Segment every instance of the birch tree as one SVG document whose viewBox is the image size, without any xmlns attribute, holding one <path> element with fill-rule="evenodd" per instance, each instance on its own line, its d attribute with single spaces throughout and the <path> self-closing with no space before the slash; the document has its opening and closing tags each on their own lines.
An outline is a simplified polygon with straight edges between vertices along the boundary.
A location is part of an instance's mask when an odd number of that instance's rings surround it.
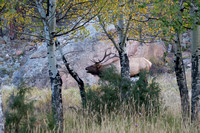
<svg viewBox="0 0 200 133">
<path fill-rule="evenodd" d="M 47 15 L 42 5 L 41 1 L 36 1 L 37 7 L 40 14 L 43 19 L 44 19 L 43 22 L 45 34 L 45 36 L 47 48 L 48 63 L 50 82 L 51 82 L 52 96 L 52 109 L 54 116 L 55 120 L 57 121 L 57 125 L 61 126 L 59 131 L 62 132 L 63 122 L 63 113 L 62 94 L 62 88 L 61 90 L 62 85 L 62 81 L 58 69 L 57 71 L 57 66 L 55 52 L 56 50 L 54 37 L 56 24 L 56 19 L 55 15 L 56 11 L 56 0 L 49 0 L 48 7 L 49 11 L 48 9 L 47 13 L 48 11 Z M 46 20 L 48 21 L 45 21 Z"/>
<path fill-rule="evenodd" d="M 199 59 L 200 53 L 200 26 L 198 25 L 196 29 L 192 31 L 192 89 L 191 106 L 191 118 L 192 122 L 198 122 L 199 120 L 199 109 L 200 103 L 199 105 L 200 89 L 200 57 Z"/>
<path fill-rule="evenodd" d="M 185 69 L 183 61 L 182 52 L 181 42 L 182 38 L 181 32 L 183 31 L 182 26 L 182 24 L 181 24 L 173 26 L 174 30 L 175 28 L 175 71 L 176 75 L 177 83 L 178 84 L 180 93 L 181 101 L 182 115 L 184 123 L 185 122 L 189 119 L 190 109 L 189 95 L 188 90 L 186 78 Z M 178 18 L 175 20 L 178 22 L 183 23 L 182 17 L 181 13 L 184 11 L 180 12 L 177 11 Z M 182 2 L 184 1 L 179 1 L 178 5 L 176 5 L 180 8 L 178 9 L 181 10 L 183 4 Z"/>
<path fill-rule="evenodd" d="M 200 12 L 199 5 L 200 7 L 200 2 L 198 3 L 194 1 L 192 1 L 191 6 L 191 13 L 194 18 L 194 21 L 192 33 L 192 45 L 191 49 L 192 53 L 192 88 L 191 107 L 191 121 L 196 123 L 199 124 L 199 111 L 200 103 L 199 105 L 200 91 L 200 57 L 199 59 L 200 53 L 200 19 L 196 16 L 199 16 L 200 18 Z"/>
<path fill-rule="evenodd" d="M 1 82 L 0 85 L 0 132 L 4 133 L 2 132 L 4 132 L 5 123 L 4 125 L 4 116 L 2 102 L 2 97 L 1 93 L 2 95 L 1 91 L 2 93 Z"/>
<path fill-rule="evenodd" d="M 17 33 L 33 36 L 45 40 L 47 48 L 48 66 L 52 92 L 52 110 L 54 118 L 56 122 L 57 127 L 59 127 L 59 132 L 62 132 L 63 124 L 63 116 L 62 93 L 62 81 L 57 67 L 56 54 L 55 55 L 56 48 L 55 41 L 57 37 L 65 35 L 71 39 L 75 38 L 80 29 L 84 33 L 88 33 L 85 27 L 88 22 L 92 19 L 99 13 L 100 9 L 97 1 L 79 0 L 75 1 L 69 0 L 46 0 L 48 1 L 40 0 L 29 1 L 23 0 L 13 1 L 13 5 L 17 4 L 20 7 L 24 7 L 23 10 L 25 10 L 24 14 L 17 14 L 14 7 L 10 9 L 14 10 L 5 15 L 7 19 L 11 19 L 15 16 L 17 19 L 17 21 L 25 23 L 26 30 L 22 30 Z M 84 88 L 81 88 L 80 90 L 82 98 L 84 94 Z M 43 33 L 35 34 L 37 30 L 43 31 Z M 68 67 L 67 67 L 69 71 L 74 69 Z M 75 72 L 73 71 L 69 74 L 74 74 Z M 55 24 L 59 22 L 59 26 Z M 2 24 L 1 26 L 6 26 Z M 28 33 L 27 31 L 28 28 Z"/>
<path fill-rule="evenodd" d="M 182 33 L 186 32 L 189 29 L 191 29 L 192 24 L 194 21 L 193 17 L 190 14 L 190 9 L 191 3 L 190 1 L 178 0 L 161 1 L 157 0 L 159 1 L 154 1 L 155 3 L 153 13 L 154 17 L 158 17 L 158 19 L 161 23 L 161 29 L 162 34 L 161 38 L 166 41 L 173 43 L 175 43 L 175 70 L 177 82 L 179 89 L 181 100 L 182 116 L 185 123 L 189 120 L 190 112 L 190 103 L 189 96 L 185 71 L 182 54 L 182 49 L 181 45 L 182 39 Z M 159 10 L 162 9 L 161 11 Z"/>
<path fill-rule="evenodd" d="M 124 87 L 122 87 L 126 85 L 126 81 L 130 80 L 130 72 L 128 55 L 127 50 L 127 38 L 133 37 L 134 36 L 136 38 L 140 35 L 134 32 L 134 29 L 136 29 L 135 24 L 136 26 L 140 25 L 137 23 L 141 22 L 145 22 L 143 17 L 147 14 L 148 6 L 140 6 L 146 4 L 150 2 L 149 0 L 144 1 L 140 1 L 120 0 L 116 1 L 110 0 L 112 1 L 106 1 L 106 5 L 105 7 L 98 16 L 98 24 L 96 27 L 101 29 L 102 31 L 112 43 L 115 47 L 119 55 L 120 61 L 121 71 L 122 83 L 121 92 L 121 96 L 122 100 L 126 97 L 128 88 Z M 114 31 L 110 31 L 106 28 L 110 26 L 110 25 L 114 25 Z"/>
</svg>

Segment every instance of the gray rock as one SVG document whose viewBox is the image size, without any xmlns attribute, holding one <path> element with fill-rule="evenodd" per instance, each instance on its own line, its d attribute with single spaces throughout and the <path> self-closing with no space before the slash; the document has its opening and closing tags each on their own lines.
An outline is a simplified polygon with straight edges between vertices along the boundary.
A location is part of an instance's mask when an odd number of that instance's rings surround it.
<svg viewBox="0 0 200 133">
<path fill-rule="evenodd" d="M 47 55 L 47 49 L 45 45 L 41 45 L 36 52 L 33 53 L 30 57 L 30 59 L 41 58 L 45 58 Z"/>
<path fill-rule="evenodd" d="M 0 57 L 0 62 L 3 62 L 4 60 L 4 58 Z"/>
<path fill-rule="evenodd" d="M 18 86 L 23 81 L 29 86 L 35 87 L 42 88 L 50 87 L 49 75 L 48 71 L 47 52 L 46 44 L 44 43 L 40 46 L 37 47 L 36 45 L 33 46 L 26 42 L 22 43 L 23 39 L 19 41 L 14 41 L 12 45 L 1 45 L 5 48 L 2 50 L 0 46 L 0 50 L 3 51 L 0 55 L 4 60 L 2 61 L 5 62 L 2 66 L 10 73 L 9 76 L 12 75 L 12 81 L 14 85 Z M 66 37 L 61 37 L 57 39 L 61 42 L 61 45 L 66 58 L 75 71 L 76 71 L 86 84 L 90 84 L 97 83 L 99 77 L 86 73 L 85 68 L 90 65 L 92 65 L 91 59 L 97 59 L 95 60 L 101 59 L 104 55 L 106 49 L 110 48 L 112 53 L 117 53 L 115 49 L 110 41 L 105 42 L 100 40 L 95 37 L 101 35 L 94 30 L 90 29 L 92 34 L 91 35 L 92 40 L 88 38 L 82 41 L 80 39 L 76 42 L 73 40 L 68 41 L 66 46 Z M 128 54 L 137 57 L 144 57 L 148 59 L 153 58 L 161 58 L 166 50 L 162 42 L 158 42 L 144 45 L 140 47 L 138 42 L 130 41 L 127 43 L 128 49 Z M 78 88 L 76 81 L 70 76 L 67 70 L 62 61 L 59 51 L 56 51 L 57 64 L 59 64 L 59 70 L 63 83 L 63 88 L 68 88 L 72 87 L 74 88 Z M 16 56 L 15 53 L 18 50 L 23 50 L 24 50 L 23 56 Z M 7 77 L 5 74 L 0 73 L 0 76 Z M 4 58 L 6 54 L 8 54 L 8 58 Z M 108 28 L 112 29 L 112 25 Z M 109 61 L 112 62 L 112 60 Z"/>
<path fill-rule="evenodd" d="M 10 37 L 6 36 L 3 36 L 4 41 L 5 39 L 6 44 L 10 43 Z"/>
<path fill-rule="evenodd" d="M 13 81 L 14 85 L 18 85 L 23 81 L 28 84 L 28 85 L 33 87 L 34 86 L 41 88 L 45 87 L 47 82 L 48 75 L 47 66 L 47 58 L 38 58 L 36 59 L 31 59 L 26 62 L 22 68 L 21 68 L 17 71 L 13 73 Z"/>
<path fill-rule="evenodd" d="M 89 59 L 101 59 L 104 55 L 106 49 L 111 48 L 112 52 L 116 53 L 115 47 L 111 46 L 110 42 L 106 44 L 102 41 L 96 40 L 90 39 L 92 40 L 87 40 L 75 42 L 71 42 L 71 44 L 68 44 L 63 47 L 63 51 L 64 53 L 66 58 L 75 71 L 79 74 L 80 78 L 82 78 L 86 84 L 90 84 L 97 83 L 97 82 L 99 78 L 90 74 L 86 73 L 85 68 L 90 65 L 94 63 Z M 39 88 L 43 88 L 50 87 L 50 86 L 47 62 L 47 58 L 45 53 L 46 53 L 46 45 L 43 45 L 39 47 L 37 51 L 33 53 L 25 64 L 17 71 L 13 74 L 13 82 L 16 86 L 17 85 L 23 81 L 24 81 L 30 86 L 34 86 Z M 154 43 L 151 45 L 144 45 L 144 50 L 148 50 L 147 51 L 143 51 L 142 47 L 138 47 L 138 43 L 131 42 L 128 46 L 128 50 L 129 54 L 135 54 L 136 57 L 140 56 L 144 56 L 149 58 L 154 57 L 158 57 L 162 56 L 165 50 L 163 46 L 158 43 Z M 63 84 L 63 88 L 68 88 L 72 87 L 74 88 L 78 88 L 76 81 L 70 76 L 67 70 L 62 61 L 59 51 L 56 51 L 56 55 L 58 63 L 60 66 L 59 70 L 62 78 Z M 153 52 L 150 50 L 154 50 Z M 110 62 L 112 61 L 111 59 Z"/>
<path fill-rule="evenodd" d="M 16 63 L 12 66 L 16 69 L 20 67 L 20 63 L 16 62 Z"/>
<path fill-rule="evenodd" d="M 13 84 L 17 86 L 22 82 L 22 78 L 23 74 L 22 72 L 23 72 L 22 68 L 21 70 L 17 71 L 14 72 L 12 76 L 12 80 Z"/>
</svg>

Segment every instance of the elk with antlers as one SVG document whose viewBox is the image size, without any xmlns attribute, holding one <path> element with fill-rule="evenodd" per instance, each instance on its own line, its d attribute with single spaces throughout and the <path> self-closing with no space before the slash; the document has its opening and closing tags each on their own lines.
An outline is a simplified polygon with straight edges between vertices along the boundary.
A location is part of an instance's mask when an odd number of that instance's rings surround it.
<svg viewBox="0 0 200 133">
<path fill-rule="evenodd" d="M 108 68 L 112 67 L 112 66 L 116 67 L 117 72 L 120 73 L 121 73 L 120 63 L 120 59 L 118 57 L 115 61 L 114 59 L 111 63 L 105 63 L 112 58 L 116 57 L 118 56 L 112 53 L 107 54 L 107 51 L 106 51 L 103 58 L 102 59 L 98 61 L 93 60 L 91 61 L 95 63 L 94 64 L 89 66 L 85 68 L 87 71 L 87 73 L 91 73 L 93 75 L 97 75 L 99 76 L 102 72 Z M 130 76 L 133 77 L 137 75 L 142 71 L 145 70 L 148 72 L 150 70 L 152 63 L 148 60 L 143 57 L 136 57 L 130 56 L 129 58 L 130 72 Z M 111 56 L 112 55 L 114 56 Z"/>
</svg>

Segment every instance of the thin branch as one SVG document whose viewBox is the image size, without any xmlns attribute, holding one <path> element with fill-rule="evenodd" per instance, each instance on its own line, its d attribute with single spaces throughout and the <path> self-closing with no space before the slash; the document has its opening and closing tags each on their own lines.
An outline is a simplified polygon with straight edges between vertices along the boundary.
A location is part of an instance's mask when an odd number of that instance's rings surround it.
<svg viewBox="0 0 200 133">
<path fill-rule="evenodd" d="M 28 33 L 16 31 L 17 30 L 12 29 L 13 31 L 14 32 L 18 34 L 20 34 L 32 36 L 36 37 L 40 39 L 47 40 L 47 39 L 41 36 L 36 35 Z M 11 30 L 11 29 L 3 25 L 0 26 L 3 27 L 9 30 Z"/>
<path fill-rule="evenodd" d="M 101 7 L 100 10 L 96 14 L 90 18 L 81 25 L 80 26 L 77 26 L 81 22 L 81 20 L 83 20 L 83 18 L 77 22 L 71 29 L 66 32 L 58 34 L 58 33 L 55 33 L 55 36 L 54 37 L 57 37 L 68 34 L 71 32 L 78 29 L 86 25 L 88 22 L 90 22 L 92 19 L 95 18 L 100 12 L 103 9 L 104 6 Z M 77 26 L 77 27 L 76 26 Z"/>
<path fill-rule="evenodd" d="M 98 17 L 100 24 L 108 38 L 111 40 L 115 47 L 118 51 L 121 51 L 117 44 L 112 36 L 112 35 L 109 34 L 106 29 L 105 26 L 104 22 L 102 21 L 101 20 L 100 16 L 98 16 Z"/>
</svg>

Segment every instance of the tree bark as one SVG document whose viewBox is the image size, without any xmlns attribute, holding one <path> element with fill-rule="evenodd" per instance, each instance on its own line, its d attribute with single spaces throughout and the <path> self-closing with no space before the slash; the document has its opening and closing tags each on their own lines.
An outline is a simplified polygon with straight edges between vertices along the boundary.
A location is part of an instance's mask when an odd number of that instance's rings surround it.
<svg viewBox="0 0 200 133">
<path fill-rule="evenodd" d="M 125 79 L 130 79 L 130 72 L 129 61 L 127 52 L 126 48 L 126 44 L 124 40 L 125 40 L 124 37 L 125 36 L 124 33 L 124 28 L 123 15 L 120 15 L 120 20 L 118 21 L 118 25 L 119 29 L 118 27 L 119 41 L 119 45 L 120 51 L 118 51 L 120 59 L 121 71 L 121 77 Z"/>
<path fill-rule="evenodd" d="M 125 79 L 128 79 L 129 81 L 130 77 L 130 72 L 129 61 L 128 57 L 127 52 L 123 51 L 119 53 L 120 60 L 121 70 L 121 77 Z"/>
<path fill-rule="evenodd" d="M 67 61 L 64 55 L 60 46 L 60 43 L 57 41 L 56 41 L 58 49 L 59 49 L 62 59 L 67 69 L 71 76 L 75 79 L 78 84 L 80 92 L 80 94 L 82 102 L 83 107 L 86 107 L 86 100 L 85 93 L 84 82 L 83 81 L 73 69 Z"/>
<path fill-rule="evenodd" d="M 127 52 L 126 48 L 125 37 L 126 35 L 124 33 L 124 25 L 123 14 L 120 14 L 120 18 L 118 22 L 118 28 L 119 44 L 119 48 L 120 50 L 118 51 L 120 59 L 121 72 L 122 82 L 120 89 L 121 87 L 121 97 L 122 101 L 124 99 L 126 94 L 127 94 L 127 88 L 125 88 L 127 81 L 131 80 L 130 79 L 130 72 L 129 61 Z M 121 3 L 119 0 L 119 4 Z"/>
<path fill-rule="evenodd" d="M 58 70 L 57 69 L 56 59 L 55 52 L 56 48 L 55 45 L 54 36 L 56 24 L 56 19 L 55 15 L 56 11 L 56 0 L 49 0 L 49 2 L 47 5 L 50 7 L 48 8 L 49 10 L 47 15 L 46 12 L 43 7 L 42 3 L 41 3 L 36 0 L 37 7 L 40 14 L 42 18 L 44 18 L 43 20 L 45 35 L 47 46 L 47 53 L 48 61 L 49 75 L 51 84 L 52 94 L 52 110 L 55 121 L 56 119 L 56 124 L 59 129 L 59 132 L 62 133 L 63 131 L 63 113 L 62 94 L 62 88 L 61 90 L 62 85 L 62 81 Z"/>
<path fill-rule="evenodd" d="M 119 53 L 120 61 L 121 71 L 121 75 L 122 81 L 120 89 L 121 89 L 121 97 L 122 101 L 125 97 L 128 97 L 126 96 L 128 93 L 128 88 L 125 87 L 128 87 L 127 84 L 128 81 L 130 81 L 130 72 L 129 61 L 127 53 L 124 49 L 127 47 L 124 47 Z"/>
<path fill-rule="evenodd" d="M 200 25 L 198 25 L 196 29 L 192 31 L 192 89 L 191 106 L 191 121 L 194 122 L 198 122 L 199 124 L 199 104 L 200 88 L 200 58 L 199 59 L 200 55 Z"/>
<path fill-rule="evenodd" d="M 125 42 L 127 34 L 128 34 L 130 22 L 132 18 L 132 15 L 130 14 L 125 27 L 124 29 L 124 17 L 123 13 L 121 13 L 120 9 L 118 9 L 119 11 L 119 18 L 117 26 L 116 24 L 115 26 L 117 30 L 119 39 L 119 43 L 116 43 L 113 36 L 106 30 L 106 26 L 104 21 L 101 19 L 100 14 L 98 17 L 100 24 L 103 29 L 103 30 L 107 36 L 111 41 L 117 50 L 119 54 L 120 60 L 121 71 L 121 75 L 122 81 L 120 89 L 121 93 L 121 99 L 123 100 L 125 96 L 128 92 L 127 93 L 127 88 L 122 87 L 125 86 L 127 83 L 127 81 L 130 81 L 130 72 L 129 61 L 127 52 L 126 48 L 126 44 Z M 120 0 L 118 2 L 118 4 L 119 8 L 124 7 L 123 6 L 123 2 Z M 132 0 L 131 2 L 130 0 L 130 4 L 133 4 Z"/>
<path fill-rule="evenodd" d="M 0 29 L 0 36 L 3 37 L 4 35 L 3 34 L 3 30 L 1 26 Z M 2 23 L 2 18 L 0 16 L 0 23 Z"/>
<path fill-rule="evenodd" d="M 5 132 L 4 131 L 4 116 L 3 111 L 2 100 L 2 96 L 1 98 L 2 94 L 1 96 L 2 88 L 1 88 L 0 88 L 0 132 L 1 133 Z M 1 85 L 0 83 L 0 87 L 1 87 Z"/>
<path fill-rule="evenodd" d="M 16 22 L 14 17 L 10 22 L 9 25 L 9 36 L 11 40 L 14 40 L 16 37 L 16 33 L 15 32 L 16 28 L 15 24 Z"/>
<path fill-rule="evenodd" d="M 183 62 L 182 54 L 181 41 L 180 42 L 181 38 L 181 37 L 180 33 L 176 32 L 176 45 L 175 62 L 175 70 L 177 82 L 179 89 L 181 99 L 181 103 L 182 113 L 183 121 L 186 122 L 188 120 L 189 116 L 190 108 L 189 97 L 187 85 L 186 79 L 185 70 Z"/>
<path fill-rule="evenodd" d="M 63 132 L 63 112 L 62 95 L 62 80 L 56 66 L 57 65 L 56 62 L 55 50 L 56 50 L 54 38 L 55 29 L 56 25 L 56 16 L 55 18 L 56 10 L 56 0 L 49 0 L 49 29 L 50 43 L 47 42 L 47 47 L 48 53 L 47 51 L 49 66 L 49 75 L 51 80 L 52 98 L 52 110 L 55 118 L 57 122 L 57 126 L 59 127 L 59 132 Z"/>
</svg>

